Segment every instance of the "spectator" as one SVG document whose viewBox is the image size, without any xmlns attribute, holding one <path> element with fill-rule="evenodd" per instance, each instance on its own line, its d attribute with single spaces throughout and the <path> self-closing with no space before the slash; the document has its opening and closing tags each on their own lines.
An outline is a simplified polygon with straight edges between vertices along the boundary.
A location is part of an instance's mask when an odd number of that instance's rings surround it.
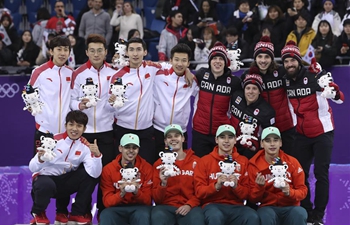
<svg viewBox="0 0 350 225">
<path fill-rule="evenodd" d="M 319 62 L 323 69 L 324 68 L 330 68 L 335 63 L 335 59 L 337 54 L 337 38 L 332 32 L 330 23 L 326 20 L 323 20 L 319 22 L 316 36 L 315 37 L 312 42 L 312 46 L 315 48 L 315 53 L 316 61 Z"/>
<path fill-rule="evenodd" d="M 293 0 L 293 2 L 292 7 L 288 8 L 287 7 L 286 20 L 286 32 L 287 34 L 294 30 L 295 29 L 295 25 L 294 21 L 296 20 L 295 17 L 297 17 L 298 14 L 302 14 L 306 17 L 304 18 L 307 22 L 308 26 L 311 26 L 312 22 L 312 18 L 309 11 L 308 10 L 309 1 L 307 0 Z"/>
<path fill-rule="evenodd" d="M 112 28 L 110 24 L 110 19 L 111 21 L 109 14 L 102 9 L 102 0 L 94 0 L 92 4 L 92 9 L 84 14 L 81 19 L 81 21 L 79 29 L 79 37 L 81 37 L 85 39 L 86 40 L 89 34 L 99 34 L 105 37 L 107 44 L 107 46 L 110 42 L 112 35 Z"/>
<path fill-rule="evenodd" d="M 199 92 L 194 104 L 195 109 L 192 124 L 193 124 L 192 135 L 192 148 L 195 152 L 197 156 L 201 157 L 210 153 L 216 144 L 215 140 L 216 140 L 215 134 L 218 127 L 223 124 L 229 124 L 230 122 L 228 113 L 230 106 L 230 99 L 233 92 L 237 90 L 241 89 L 241 85 L 240 78 L 232 75 L 232 71 L 228 68 L 230 62 L 228 58 L 225 46 L 218 41 L 210 51 L 208 59 L 209 68 L 202 68 L 196 72 L 196 77 L 199 88 Z"/>
<path fill-rule="evenodd" d="M 161 18 L 165 20 L 172 15 L 172 11 L 176 11 L 180 12 L 183 18 L 183 25 L 187 27 L 193 25 L 194 20 L 199 10 L 198 9 L 197 4 L 195 4 L 193 0 L 170 0 L 164 2 L 163 10 Z"/>
<path fill-rule="evenodd" d="M 280 52 L 284 45 L 288 33 L 286 31 L 286 21 L 284 17 L 284 15 L 282 11 L 278 6 L 274 5 L 273 5 L 269 7 L 268 12 L 265 18 L 262 22 L 261 30 L 263 28 L 269 27 L 270 35 L 271 42 L 274 44 L 275 54 L 276 57 L 280 57 Z"/>
<path fill-rule="evenodd" d="M 262 225 L 275 225 L 279 224 L 298 225 L 306 224 L 307 214 L 304 208 L 300 207 L 300 201 L 306 197 L 307 192 L 307 188 L 304 182 L 305 176 L 300 164 L 295 158 L 285 153 L 280 149 L 283 143 L 278 128 L 274 127 L 269 127 L 262 130 L 261 142 L 262 150 L 257 153 L 249 162 L 248 171 L 250 188 L 249 201 L 256 203 L 260 203 L 259 208 L 257 212 L 259 216 Z M 280 186 L 276 186 L 271 180 L 274 176 L 272 168 L 278 168 L 280 167 L 284 167 L 286 172 L 281 174 L 285 176 Z"/>
<path fill-rule="evenodd" d="M 283 64 L 286 71 L 286 84 L 287 94 L 294 111 L 297 117 L 297 124 L 296 128 L 297 132 L 295 143 L 295 149 L 293 155 L 300 163 L 305 173 L 305 184 L 307 185 L 308 191 L 306 198 L 301 201 L 301 206 L 305 208 L 308 214 L 308 218 L 307 222 L 316 225 L 322 225 L 325 211 L 329 198 L 329 169 L 332 153 L 334 134 L 334 124 L 332 110 L 326 98 L 321 96 L 322 89 L 318 84 L 317 80 L 327 72 L 319 71 L 315 65 L 311 65 L 309 71 L 302 65 L 301 54 L 294 41 L 289 41 L 281 52 Z M 316 182 L 314 205 L 311 201 L 311 192 L 308 180 L 310 167 L 312 162 L 314 162 L 314 171 Z M 334 88 L 335 96 L 326 96 L 339 105 L 344 101 L 344 95 L 333 81 L 330 85 Z"/>
<path fill-rule="evenodd" d="M 282 146 L 285 153 L 290 154 L 294 151 L 295 135 L 296 116 L 294 114 L 290 109 L 289 103 L 285 89 L 283 85 L 284 78 L 285 72 L 284 68 L 278 64 L 274 61 L 274 45 L 267 36 L 263 36 L 260 41 L 256 44 L 254 48 L 254 52 L 253 56 L 254 60 L 250 67 L 258 66 L 259 71 L 259 75 L 261 75 L 263 83 L 263 90 L 261 94 L 262 98 L 271 105 L 274 110 L 276 114 L 275 121 L 275 126 L 278 127 L 281 132 L 283 146 Z M 241 79 L 244 80 L 249 71 L 246 71 L 242 74 Z"/>
<path fill-rule="evenodd" d="M 20 38 L 14 25 L 11 17 L 9 13 L 4 12 L 1 17 L 0 22 L 1 25 L 0 30 L 0 34 L 1 32 L 4 36 L 2 40 L 3 44 L 5 44 L 14 54 L 19 50 L 19 46 Z"/>
<path fill-rule="evenodd" d="M 258 25 L 259 24 L 258 19 L 256 14 L 251 11 L 250 10 L 249 4 L 248 0 L 242 0 L 239 2 L 239 6 L 237 10 L 233 12 L 233 14 L 230 20 L 228 27 L 234 27 L 238 30 L 239 36 L 240 38 L 244 39 L 247 43 L 248 45 L 251 44 L 254 36 L 259 30 Z"/>
<path fill-rule="evenodd" d="M 176 124 L 169 124 L 165 129 L 163 137 L 165 143 L 171 150 L 168 152 L 164 151 L 165 154 L 177 154 L 175 164 L 179 168 L 180 173 L 173 177 L 164 175 L 167 169 L 164 167 L 160 169 L 156 168 L 162 164 L 162 160 L 158 159 L 153 166 L 153 182 L 152 195 L 156 205 L 152 210 L 152 224 L 163 225 L 175 224 L 184 225 L 188 224 L 205 225 L 204 218 L 200 204 L 200 200 L 195 196 L 194 179 L 193 173 L 196 165 L 199 161 L 199 157 L 194 155 L 194 152 L 190 149 L 183 149 L 183 143 L 185 139 L 181 126 Z"/>
<path fill-rule="evenodd" d="M 14 63 L 13 62 L 14 57 L 12 52 L 2 41 L 3 36 L 4 35 L 0 34 L 0 66 L 10 66 Z"/>
<path fill-rule="evenodd" d="M 217 26 L 218 18 L 216 13 L 216 9 L 212 6 L 212 1 L 210 0 L 203 0 L 200 7 L 198 14 L 194 21 L 194 25 L 192 26 L 194 33 L 194 37 L 201 37 L 203 33 L 205 27 L 210 26 L 216 27 L 216 33 L 218 33 Z"/>
<path fill-rule="evenodd" d="M 299 49 L 302 57 L 305 56 L 309 46 L 316 35 L 316 33 L 312 28 L 308 26 L 307 19 L 307 14 L 304 12 L 302 12 L 297 14 L 298 15 L 294 17 L 295 19 L 296 28 L 294 31 L 290 32 L 288 36 L 287 35 L 286 43 L 291 40 L 297 43 Z"/>
<path fill-rule="evenodd" d="M 230 125 L 226 124 L 218 127 L 215 137 L 215 141 L 217 144 L 213 149 L 211 153 L 201 158 L 195 168 L 194 177 L 196 195 L 201 201 L 203 205 L 203 212 L 205 219 L 207 225 L 243 224 L 250 225 L 255 225 L 259 224 L 259 219 L 256 211 L 247 206 L 243 205 L 243 201 L 248 198 L 249 192 L 249 179 L 247 171 L 248 164 L 248 160 L 244 157 L 238 154 L 235 147 L 236 139 L 236 134 L 235 129 Z M 231 164 L 240 166 L 234 168 L 232 174 L 224 174 L 222 169 L 227 165 L 231 167 Z M 233 184 L 232 186 L 228 185 L 223 185 L 227 182 Z"/>
<path fill-rule="evenodd" d="M 140 32 L 136 29 L 131 29 L 128 33 L 127 41 L 128 40 L 132 38 L 142 38 L 140 36 Z"/>
<path fill-rule="evenodd" d="M 188 29 L 187 30 L 185 36 L 179 40 L 179 43 L 183 43 L 186 44 L 190 47 L 191 51 L 190 61 L 194 61 L 194 57 L 195 43 L 193 40 L 194 40 L 192 33 L 192 29 L 190 28 Z M 190 66 L 191 68 L 193 67 L 191 66 Z"/>
<path fill-rule="evenodd" d="M 188 29 L 182 26 L 183 22 L 183 18 L 181 12 L 179 11 L 171 11 L 171 12 L 167 21 L 168 22 L 165 28 L 165 29 L 162 30 L 158 47 L 158 53 L 159 61 L 168 61 L 171 55 L 171 50 L 178 42 L 182 37 L 183 39 L 186 33 L 187 30 Z"/>
<path fill-rule="evenodd" d="M 194 54 L 195 61 L 202 62 L 207 62 L 203 64 L 204 63 L 197 64 L 196 69 L 194 70 L 198 70 L 203 67 L 208 68 L 208 63 L 207 63 L 209 55 L 210 49 L 212 49 L 214 45 L 215 45 L 217 41 L 214 31 L 211 27 L 208 27 L 204 28 L 203 36 L 203 40 L 196 40 L 200 43 L 196 43 Z"/>
<path fill-rule="evenodd" d="M 82 135 L 86 127 L 88 120 L 86 114 L 78 110 L 67 113 L 65 120 L 65 132 L 60 134 L 55 135 L 54 139 L 58 140 L 56 146 L 53 151 L 56 155 L 54 159 L 50 161 L 43 161 L 42 157 L 46 151 L 39 151 L 31 160 L 29 164 L 29 169 L 33 174 L 32 189 L 31 193 L 33 201 L 31 212 L 34 218 L 30 222 L 30 224 L 51 224 L 46 215 L 45 211 L 50 202 L 50 198 L 55 198 L 70 197 L 71 194 L 76 193 L 75 201 L 72 205 L 72 210 L 67 220 L 68 213 L 67 209 L 60 211 L 63 209 L 57 209 L 56 216 L 56 221 L 58 216 L 66 218 L 68 223 L 68 221 L 80 224 L 85 224 L 90 221 L 85 216 L 89 201 L 97 183 L 102 170 L 101 156 L 96 140 L 90 144 Z M 70 154 L 71 150 L 75 151 Z"/>
<path fill-rule="evenodd" d="M 103 202 L 106 207 L 100 215 L 100 225 L 122 224 L 145 225 L 151 225 L 151 200 L 152 178 L 152 166 L 138 155 L 140 146 L 140 141 L 138 136 L 134 134 L 129 133 L 122 136 L 120 141 L 119 150 L 120 154 L 110 163 L 103 168 L 101 179 L 101 187 L 103 195 Z M 138 171 L 135 174 L 136 176 L 128 181 L 127 178 L 122 176 L 123 170 L 128 168 L 133 168 Z M 125 186 L 134 186 L 134 190 L 127 190 Z"/>
<path fill-rule="evenodd" d="M 67 34 L 65 35 L 71 34 L 74 32 L 75 26 L 76 25 L 73 17 L 70 15 L 67 16 L 65 13 L 64 6 L 64 2 L 61 0 L 57 0 L 55 4 L 55 9 L 56 15 L 50 18 L 46 25 L 46 28 L 49 34 L 50 33 L 54 32 L 57 34 Z"/>
<path fill-rule="evenodd" d="M 244 59 L 249 58 L 248 48 L 248 44 L 247 43 L 244 39 L 240 38 L 238 32 L 236 28 L 232 27 L 230 28 L 228 28 L 225 32 L 225 42 L 224 44 L 228 51 L 229 50 L 235 50 L 240 49 L 241 51 L 240 56 L 240 60 Z"/>
<path fill-rule="evenodd" d="M 140 15 L 136 14 L 134 8 L 130 2 L 125 2 L 123 5 L 123 11 L 124 15 L 118 17 L 117 13 L 113 13 L 113 16 L 110 21 L 110 25 L 112 26 L 116 26 L 120 25 L 120 27 L 119 38 L 125 40 L 127 39 L 129 30 L 133 29 L 137 29 L 140 33 L 140 37 L 143 38 L 143 28 L 142 19 Z"/>
<path fill-rule="evenodd" d="M 44 33 L 45 29 L 47 23 L 50 18 L 50 14 L 46 7 L 43 7 L 38 10 L 36 17 L 37 21 L 34 26 L 32 32 L 33 40 L 36 44 L 38 46 L 41 48 L 43 44 Z"/>
<path fill-rule="evenodd" d="M 51 60 L 34 69 L 28 83 L 34 88 L 38 88 L 40 95 L 40 99 L 43 103 L 42 113 L 35 116 L 35 120 L 36 124 L 34 153 L 35 155 L 40 144 L 40 137 L 48 132 L 56 134 L 57 133 L 62 133 L 64 128 L 65 115 L 67 115 L 70 110 L 69 106 L 70 104 L 70 97 L 71 91 L 70 89 L 72 73 L 73 72 L 71 68 L 64 66 L 68 58 L 71 48 L 70 42 L 68 38 L 64 36 L 57 36 L 51 40 L 49 49 L 51 57 Z M 56 76 L 58 79 L 51 79 L 50 76 Z M 48 84 L 47 80 L 51 81 Z"/>
<path fill-rule="evenodd" d="M 350 43 L 350 19 L 346 19 L 343 24 L 343 30 L 337 41 L 337 55 L 345 57 L 350 57 L 350 49 L 349 51 Z M 341 64 L 349 64 L 349 59 L 343 59 Z"/>
<path fill-rule="evenodd" d="M 17 66 L 28 67 L 32 67 L 35 65 L 35 61 L 39 54 L 40 50 L 40 48 L 33 42 L 32 37 L 30 30 L 25 30 L 21 36 L 20 49 L 17 53 Z"/>
<path fill-rule="evenodd" d="M 80 37 L 77 37 L 72 34 L 71 33 L 68 37 L 71 43 L 72 48 L 71 55 L 74 55 L 75 65 L 79 65 L 84 64 L 87 60 L 88 58 L 86 54 L 85 39 Z"/>
<path fill-rule="evenodd" d="M 84 13 L 85 13 L 91 10 L 93 6 L 93 1 L 95 0 L 87 0 L 86 6 L 82 9 L 80 11 L 77 17 L 76 19 L 75 17 L 76 25 L 76 26 L 74 30 L 74 33 L 72 33 L 76 36 L 79 36 L 79 29 L 81 21 L 81 19 Z"/>
<path fill-rule="evenodd" d="M 51 55 L 50 52 L 50 42 L 56 35 L 57 34 L 51 33 L 47 35 L 47 37 L 46 39 L 44 35 L 43 44 L 41 47 L 41 49 L 37 58 L 36 59 L 35 64 L 37 65 L 41 65 L 50 60 Z"/>
<path fill-rule="evenodd" d="M 266 36 L 270 38 L 271 40 L 271 33 L 272 27 L 269 25 L 263 25 L 261 28 L 259 33 L 254 36 L 253 43 L 255 45 L 251 45 L 249 49 L 249 56 L 252 57 L 253 57 L 255 47 L 260 41 L 262 37 Z M 286 40 L 282 41 L 285 42 L 285 41 Z"/>
<path fill-rule="evenodd" d="M 330 28 L 332 29 L 332 33 L 336 36 L 339 36 L 341 32 L 341 28 L 340 30 L 341 24 L 341 19 L 338 13 L 333 10 L 334 2 L 334 0 L 323 0 L 323 12 L 320 13 L 316 15 L 313 21 L 312 26 L 313 30 L 318 30 L 318 26 L 320 22 L 320 21 L 325 20 L 330 24 Z"/>
<path fill-rule="evenodd" d="M 231 112 L 231 124 L 238 131 L 237 134 L 242 135 L 246 135 L 247 133 L 252 137 L 240 140 L 237 144 L 237 149 L 238 153 L 248 158 L 249 159 L 253 157 L 260 148 L 258 140 L 262 129 L 275 124 L 275 111 L 269 103 L 265 101 L 261 94 L 263 91 L 263 80 L 259 73 L 259 68 L 253 65 L 242 81 L 243 90 L 239 90 L 234 92 L 231 98 L 230 110 Z"/>
</svg>

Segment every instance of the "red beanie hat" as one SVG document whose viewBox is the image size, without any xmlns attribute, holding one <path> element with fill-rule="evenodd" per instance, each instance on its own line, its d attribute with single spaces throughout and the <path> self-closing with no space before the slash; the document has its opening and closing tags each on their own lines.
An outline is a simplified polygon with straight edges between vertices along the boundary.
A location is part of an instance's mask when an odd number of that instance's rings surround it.
<svg viewBox="0 0 350 225">
<path fill-rule="evenodd" d="M 300 64 L 302 64 L 302 60 L 299 48 L 298 47 L 295 42 L 291 40 L 292 41 L 288 41 L 287 43 L 281 51 L 281 54 L 282 62 L 287 58 L 291 57 L 296 59 L 298 60 Z"/>
<path fill-rule="evenodd" d="M 268 36 L 265 36 L 261 37 L 260 41 L 255 45 L 253 57 L 254 59 L 255 60 L 258 54 L 262 53 L 267 54 L 274 60 L 274 46 L 269 37 Z"/>
<path fill-rule="evenodd" d="M 219 56 L 223 58 L 225 62 L 225 66 L 228 67 L 230 66 L 230 61 L 227 54 L 226 47 L 220 42 L 216 42 L 212 49 L 210 51 L 208 59 L 209 67 L 211 61 L 215 56 Z"/>
<path fill-rule="evenodd" d="M 260 76 L 258 67 L 254 66 L 250 68 L 249 72 L 246 76 L 242 83 L 243 89 L 249 84 L 253 84 L 257 86 L 259 89 L 260 93 L 262 93 L 263 89 L 263 81 L 261 75 Z"/>
</svg>

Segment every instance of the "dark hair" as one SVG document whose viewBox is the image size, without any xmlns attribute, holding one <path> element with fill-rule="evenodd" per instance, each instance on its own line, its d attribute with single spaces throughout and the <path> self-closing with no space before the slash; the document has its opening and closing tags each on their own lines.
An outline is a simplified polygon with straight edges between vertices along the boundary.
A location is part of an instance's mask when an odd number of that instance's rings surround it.
<svg viewBox="0 0 350 225">
<path fill-rule="evenodd" d="M 267 70 L 268 73 L 272 73 L 276 70 L 277 70 L 279 66 L 278 65 L 274 60 L 272 60 L 270 65 L 268 69 Z M 255 60 L 251 63 L 250 68 L 255 67 L 255 66 L 259 68 Z"/>
<path fill-rule="evenodd" d="M 322 35 L 319 30 L 320 30 L 320 27 L 323 22 L 324 25 L 324 23 L 328 25 L 329 27 L 329 31 L 326 36 L 325 41 L 326 39 L 326 44 L 330 45 L 331 46 L 333 45 L 333 41 L 334 35 L 332 31 L 332 28 L 330 24 L 327 20 L 321 20 L 318 25 L 316 36 L 314 39 L 314 40 L 317 44 L 318 40 L 322 40 Z"/>
<path fill-rule="evenodd" d="M 232 28 L 228 28 L 225 32 L 225 36 L 228 35 L 234 36 L 238 35 L 238 32 L 236 28 L 234 27 L 230 27 Z"/>
<path fill-rule="evenodd" d="M 49 12 L 47 8 L 45 7 L 40 8 L 37 12 L 36 17 L 37 21 L 44 20 L 49 20 L 51 17 Z"/>
<path fill-rule="evenodd" d="M 30 30 L 24 30 L 22 33 L 20 41 L 20 49 L 26 44 L 24 43 L 22 38 L 25 32 L 28 32 L 30 34 L 31 38 L 31 40 L 27 43 L 26 48 L 27 51 L 31 51 L 30 50 L 34 49 L 34 48 L 36 44 L 34 43 L 32 34 Z"/>
<path fill-rule="evenodd" d="M 217 41 L 217 39 L 215 35 L 215 33 L 213 29 L 210 27 L 208 26 L 204 28 L 203 33 L 203 37 L 205 32 L 210 32 L 212 35 L 211 41 L 212 40 L 210 45 L 208 49 L 210 50 L 212 47 L 213 49 L 213 47 Z"/>
<path fill-rule="evenodd" d="M 131 39 L 136 32 L 139 32 L 140 35 L 140 33 L 138 29 L 131 29 L 128 33 L 128 35 L 127 40 Z"/>
<path fill-rule="evenodd" d="M 75 122 L 79 124 L 83 124 L 85 128 L 88 122 L 88 116 L 83 112 L 79 110 L 73 110 L 69 112 L 66 117 L 66 125 L 69 122 Z"/>
<path fill-rule="evenodd" d="M 301 11 L 297 13 L 298 14 L 294 16 L 294 21 L 298 20 L 299 18 L 300 17 L 301 17 L 305 20 L 307 21 L 307 27 L 309 24 L 309 17 L 308 13 L 304 10 L 301 10 Z"/>
<path fill-rule="evenodd" d="M 280 7 L 276 5 L 271 5 L 268 9 L 268 11 L 265 18 L 264 17 L 264 21 L 272 21 L 270 22 L 276 21 L 284 17 L 284 15 Z M 274 20 L 272 20 L 269 16 L 269 14 L 273 9 L 277 11 L 278 13 L 278 17 Z"/>
<path fill-rule="evenodd" d="M 134 37 L 135 38 L 132 38 L 129 40 L 128 41 L 126 44 L 126 49 L 128 50 L 129 45 L 132 43 L 138 43 L 142 44 L 143 49 L 146 50 L 147 50 L 147 46 L 144 40 L 143 39 Z"/>
<path fill-rule="evenodd" d="M 303 8 L 307 9 L 307 8 L 309 5 L 309 1 L 307 0 L 301 0 L 304 4 Z M 295 0 L 293 0 L 292 3 L 293 4 Z"/>
<path fill-rule="evenodd" d="M 169 16 L 170 18 L 174 17 L 178 14 L 180 13 L 182 15 L 181 11 L 177 10 L 172 10 L 174 11 L 170 11 Z"/>
<path fill-rule="evenodd" d="M 52 51 L 55 47 L 62 46 L 68 46 L 70 51 L 71 51 L 71 44 L 69 38 L 66 36 L 57 36 L 53 38 L 50 42 L 50 46 L 49 46 Z"/>
<path fill-rule="evenodd" d="M 10 14 L 9 14 L 6 12 L 4 12 L 1 16 L 0 23 L 2 23 L 3 22 L 5 18 L 7 18 L 9 22 L 9 28 L 13 22 L 11 17 Z"/>
<path fill-rule="evenodd" d="M 107 48 L 106 41 L 106 40 L 102 35 L 98 34 L 92 34 L 88 35 L 88 36 L 86 40 L 86 49 L 88 48 L 90 43 L 102 43 L 105 49 Z"/>
<path fill-rule="evenodd" d="M 136 13 L 134 8 L 133 3 L 132 5 L 130 1 L 125 1 L 123 4 L 123 9 L 122 10 L 125 15 L 124 10 L 124 6 L 125 4 L 129 4 L 131 8 L 131 12 L 134 13 Z"/>
<path fill-rule="evenodd" d="M 186 44 L 182 43 L 180 43 L 176 45 L 171 49 L 171 56 L 170 58 L 172 59 L 175 53 L 184 53 L 188 55 L 188 60 L 192 59 L 191 58 L 192 51 L 190 47 Z"/>
</svg>

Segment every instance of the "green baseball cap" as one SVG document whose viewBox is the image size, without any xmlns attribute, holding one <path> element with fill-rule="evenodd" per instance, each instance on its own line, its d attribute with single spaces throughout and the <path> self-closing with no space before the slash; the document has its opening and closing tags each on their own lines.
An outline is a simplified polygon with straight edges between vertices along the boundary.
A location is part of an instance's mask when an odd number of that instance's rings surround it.
<svg viewBox="0 0 350 225">
<path fill-rule="evenodd" d="M 262 131 L 261 140 L 264 140 L 268 135 L 273 134 L 277 135 L 280 139 L 281 137 L 281 135 L 279 129 L 275 127 L 271 126 L 266 128 Z"/>
<path fill-rule="evenodd" d="M 236 133 L 236 132 L 233 126 L 226 124 L 219 126 L 216 133 L 216 137 L 220 136 L 223 132 L 229 132 L 233 134 L 235 137 Z"/>
<path fill-rule="evenodd" d="M 183 131 L 180 125 L 176 124 L 172 124 L 168 125 L 165 129 L 164 134 L 165 137 L 170 131 L 175 131 L 181 133 L 179 134 L 183 135 Z"/>
<path fill-rule="evenodd" d="M 128 133 L 124 135 L 123 136 L 120 141 L 120 145 L 123 146 L 130 144 L 133 144 L 139 147 L 140 147 L 140 143 L 139 138 L 137 135 L 130 133 Z"/>
</svg>

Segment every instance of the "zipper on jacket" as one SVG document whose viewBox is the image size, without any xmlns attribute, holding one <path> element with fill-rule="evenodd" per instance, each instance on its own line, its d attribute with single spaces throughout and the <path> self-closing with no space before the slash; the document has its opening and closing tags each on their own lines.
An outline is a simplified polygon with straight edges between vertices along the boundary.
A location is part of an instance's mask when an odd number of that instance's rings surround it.
<svg viewBox="0 0 350 225">
<path fill-rule="evenodd" d="M 62 67 L 61 67 L 58 72 L 59 76 L 60 84 L 59 99 L 59 115 L 58 122 L 59 124 L 58 129 L 58 133 L 61 133 L 61 123 L 62 107 L 62 95 L 61 97 L 62 93 L 62 81 L 60 72 Z"/>
<path fill-rule="evenodd" d="M 67 161 L 69 155 L 72 147 L 75 142 L 75 140 L 73 140 L 70 146 L 68 153 L 65 158 L 65 161 Z"/>
<path fill-rule="evenodd" d="M 173 97 L 172 111 L 171 112 L 170 123 L 168 124 L 172 124 L 174 111 L 175 105 L 175 100 L 178 88 L 178 82 L 180 77 L 178 75 L 176 83 L 176 87 Z"/>
<path fill-rule="evenodd" d="M 99 69 L 97 74 L 98 78 L 98 86 L 99 90 L 97 91 L 99 91 L 98 96 L 98 98 L 101 98 L 101 89 L 100 74 L 100 69 Z M 95 106 L 94 109 L 94 133 L 96 133 L 96 123 L 97 125 L 96 119 L 97 115 L 96 117 L 97 106 Z"/>
<path fill-rule="evenodd" d="M 300 126 L 303 134 L 305 134 L 304 130 L 303 129 L 304 118 L 302 117 L 303 118 L 302 121 L 301 125 Z M 299 115 L 300 100 L 298 97 L 297 101 L 298 99 L 298 104 L 297 111 Z"/>
<path fill-rule="evenodd" d="M 212 97 L 211 105 L 210 110 L 210 114 L 209 129 L 209 133 L 208 133 L 209 135 L 212 134 L 212 121 L 213 117 L 212 119 L 212 114 L 214 103 L 215 94 L 217 93 L 213 92 Z M 213 78 L 215 79 L 214 85 L 214 89 L 216 87 L 217 79 Z"/>
<path fill-rule="evenodd" d="M 133 129 L 137 130 L 138 120 L 139 109 L 140 107 L 142 95 L 142 82 L 140 78 L 139 71 L 139 67 L 137 70 L 137 75 L 140 82 L 140 94 L 139 96 L 137 109 L 136 113 L 135 124 L 135 128 Z"/>
</svg>

